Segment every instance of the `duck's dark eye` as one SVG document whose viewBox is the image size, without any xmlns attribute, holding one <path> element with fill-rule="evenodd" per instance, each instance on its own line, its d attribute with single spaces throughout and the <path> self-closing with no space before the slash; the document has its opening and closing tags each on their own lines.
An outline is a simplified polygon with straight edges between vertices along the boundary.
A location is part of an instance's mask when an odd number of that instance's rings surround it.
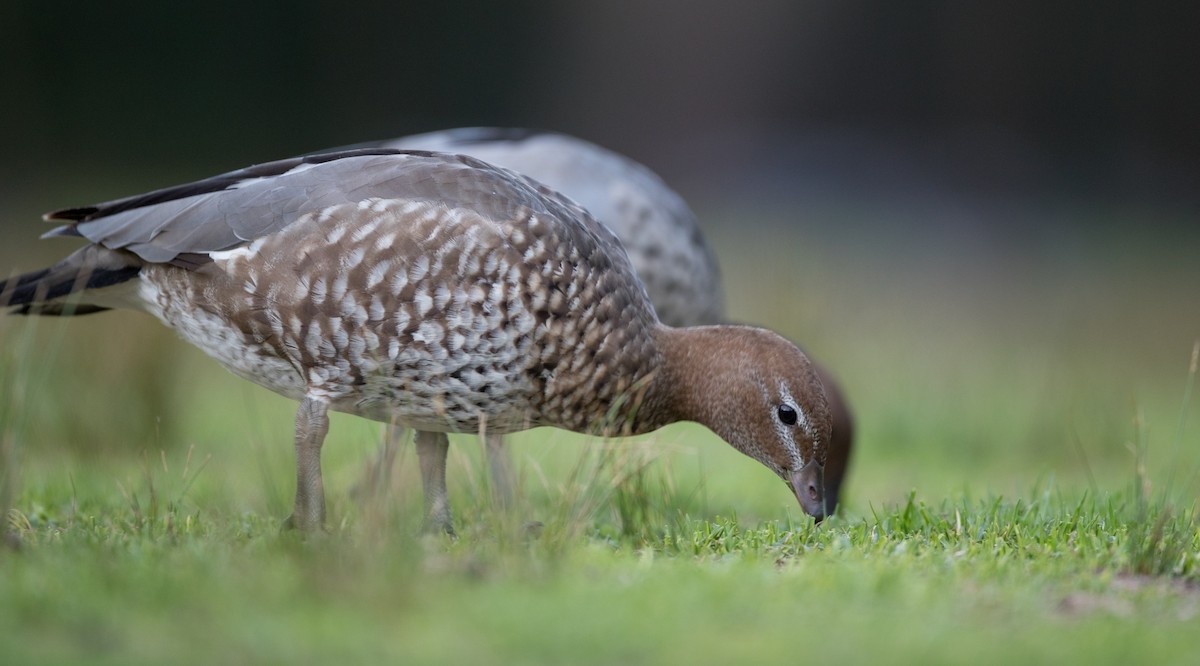
<svg viewBox="0 0 1200 666">
<path fill-rule="evenodd" d="M 777 414 L 781 422 L 787 425 L 795 425 L 798 419 L 798 414 L 795 408 L 788 404 L 782 404 L 778 407 Z"/>
</svg>

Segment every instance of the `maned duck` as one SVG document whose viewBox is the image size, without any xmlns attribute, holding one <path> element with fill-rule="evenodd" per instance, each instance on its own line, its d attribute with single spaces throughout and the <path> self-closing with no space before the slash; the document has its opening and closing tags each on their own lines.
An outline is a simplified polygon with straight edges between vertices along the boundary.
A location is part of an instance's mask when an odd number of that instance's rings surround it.
<svg viewBox="0 0 1200 666">
<path fill-rule="evenodd" d="M 293 513 L 285 525 L 307 530 L 323 527 L 325 510 L 320 458 L 330 409 L 414 427 L 423 475 L 444 478 L 449 432 L 510 432 L 543 425 L 606 436 L 640 435 L 676 421 L 698 421 L 788 482 L 805 512 L 823 518 L 823 471 L 832 429 L 822 384 L 806 356 L 791 342 L 765 329 L 731 325 L 673 328 L 659 322 L 622 246 L 612 233 L 571 200 L 521 175 L 469 157 L 416 151 L 364 149 L 271 162 L 191 183 L 92 206 L 59 210 L 45 218 L 67 222 L 45 235 L 82 237 L 91 242 L 51 267 L 0 282 L 0 302 L 23 314 L 68 315 L 126 306 L 151 313 L 237 375 L 300 402 L 296 418 L 297 487 Z M 427 498 L 427 512 L 434 524 L 451 525 L 445 495 Z"/>
<path fill-rule="evenodd" d="M 622 242 L 661 322 L 676 327 L 726 323 L 719 264 L 703 235 L 693 212 L 681 197 L 656 174 L 642 164 L 593 143 L 561 133 L 515 128 L 469 127 L 419 134 L 383 142 L 379 146 L 464 154 L 522 173 L 573 199 L 613 231 Z M 828 513 L 835 512 L 853 444 L 853 418 L 843 393 L 831 374 L 821 364 L 814 364 L 823 384 L 831 414 L 833 431 L 825 469 L 825 498 Z M 493 484 L 502 501 L 511 493 L 511 469 L 501 449 L 500 436 L 486 437 Z"/>
</svg>

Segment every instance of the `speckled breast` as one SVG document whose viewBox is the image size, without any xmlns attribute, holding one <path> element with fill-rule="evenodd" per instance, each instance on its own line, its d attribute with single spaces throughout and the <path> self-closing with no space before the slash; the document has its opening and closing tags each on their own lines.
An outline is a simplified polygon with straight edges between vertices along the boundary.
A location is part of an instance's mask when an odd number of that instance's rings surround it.
<svg viewBox="0 0 1200 666">
<path fill-rule="evenodd" d="M 153 313 L 236 374 L 291 398 L 317 394 L 328 399 L 334 409 L 383 421 L 394 420 L 424 430 L 476 432 L 482 427 L 501 433 L 536 425 L 554 425 L 579 431 L 611 429 L 613 408 L 640 385 L 646 368 L 652 367 L 654 316 L 628 262 L 609 233 L 585 216 L 583 223 L 525 211 L 505 220 L 489 219 L 472 210 L 424 200 L 370 199 L 309 213 L 283 229 L 237 249 L 211 254 L 213 262 L 193 271 L 157 264 L 143 269 L 143 296 Z"/>
</svg>

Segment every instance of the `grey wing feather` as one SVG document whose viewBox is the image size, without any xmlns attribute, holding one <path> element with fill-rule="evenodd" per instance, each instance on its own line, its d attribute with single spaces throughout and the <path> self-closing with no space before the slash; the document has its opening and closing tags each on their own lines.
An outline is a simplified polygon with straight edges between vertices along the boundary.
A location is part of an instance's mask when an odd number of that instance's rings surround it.
<svg viewBox="0 0 1200 666">
<path fill-rule="evenodd" d="M 350 147 L 292 158 L 262 163 L 193 182 L 160 189 L 89 206 L 63 209 L 47 213 L 43 218 L 47 220 L 70 220 L 80 222 L 114 215 L 124 211 L 207 193 L 230 189 L 249 181 L 283 174 L 306 164 L 317 164 L 353 156 L 381 154 L 395 154 L 401 151 L 375 146 L 371 148 L 361 147 Z"/>
<path fill-rule="evenodd" d="M 229 249 L 284 228 L 304 215 L 339 204 L 359 201 L 373 197 L 439 201 L 448 206 L 468 206 L 496 220 L 515 215 L 521 206 L 543 213 L 549 206 L 558 217 L 577 217 L 581 212 L 570 202 L 541 189 L 523 177 L 468 157 L 374 148 L 303 157 L 255 166 L 201 181 L 83 208 L 69 209 L 48 214 L 45 218 L 75 220 L 51 232 L 55 235 L 78 234 L 111 250 L 126 249 L 151 264 L 170 262 L 181 256 Z"/>
</svg>

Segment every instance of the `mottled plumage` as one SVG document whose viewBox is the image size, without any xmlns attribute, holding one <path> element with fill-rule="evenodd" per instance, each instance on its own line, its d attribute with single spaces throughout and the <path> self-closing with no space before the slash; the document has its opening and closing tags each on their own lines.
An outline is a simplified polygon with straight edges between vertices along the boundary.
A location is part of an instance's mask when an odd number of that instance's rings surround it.
<svg viewBox="0 0 1200 666">
<path fill-rule="evenodd" d="M 70 221 L 51 235 L 77 235 L 92 242 L 53 267 L 0 283 L 0 299 L 29 314 L 70 314 L 61 297 L 73 293 L 86 310 L 131 306 L 150 312 L 238 375 L 301 402 L 296 418 L 297 496 L 291 525 L 314 529 L 325 519 L 320 454 L 331 409 L 416 427 L 422 468 L 435 478 L 445 474 L 446 432 L 511 431 L 542 424 L 605 435 L 644 433 L 678 420 L 698 420 L 787 480 L 807 512 L 822 516 L 821 472 L 829 441 L 829 416 L 816 372 L 795 345 L 763 329 L 728 326 L 672 329 L 660 323 L 618 239 L 574 202 L 520 175 L 471 158 L 415 151 L 365 149 L 269 163 L 199 182 L 99 205 L 51 213 L 46 218 Z M 444 496 L 433 497 L 434 521 L 450 524 Z M 785 407 L 805 417 L 781 427 Z"/>
</svg>

